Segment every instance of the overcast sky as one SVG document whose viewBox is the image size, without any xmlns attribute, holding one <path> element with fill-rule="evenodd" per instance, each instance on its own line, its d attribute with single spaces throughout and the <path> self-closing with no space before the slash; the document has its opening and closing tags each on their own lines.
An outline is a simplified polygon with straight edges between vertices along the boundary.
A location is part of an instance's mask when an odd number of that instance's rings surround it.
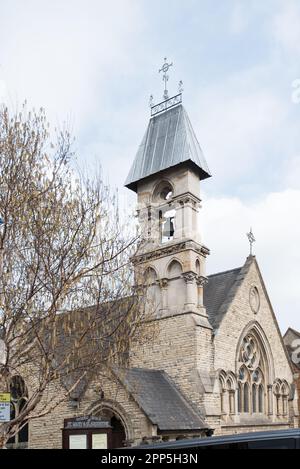
<svg viewBox="0 0 300 469">
<path fill-rule="evenodd" d="M 180 79 L 184 81 L 184 102 L 213 176 L 202 185 L 203 210 L 200 216 L 204 242 L 211 250 L 207 273 L 233 268 L 243 264 L 249 251 L 246 233 L 252 225 L 257 240 L 255 251 L 282 331 L 291 326 L 300 330 L 300 251 L 299 247 L 300 237 L 300 92 L 300 1 L 294 0 L 109 0 L 0 0 L 0 100 L 15 106 L 26 98 L 31 106 L 45 107 L 52 125 L 61 125 L 66 120 L 76 136 L 75 148 L 81 164 L 91 167 L 99 161 L 110 184 L 121 188 L 146 128 L 149 117 L 149 95 L 153 93 L 155 101 L 160 101 L 164 87 L 158 72 L 165 55 L 174 63 L 169 82 L 170 94 L 175 93 Z M 135 200 L 129 195 L 126 204 Z M 121 192 L 123 203 L 127 193 Z"/>
</svg>

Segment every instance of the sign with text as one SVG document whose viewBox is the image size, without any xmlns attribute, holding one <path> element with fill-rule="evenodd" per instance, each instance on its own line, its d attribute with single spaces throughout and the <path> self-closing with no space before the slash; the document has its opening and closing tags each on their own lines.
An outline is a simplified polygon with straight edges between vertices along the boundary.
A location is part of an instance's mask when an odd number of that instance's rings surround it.
<svg viewBox="0 0 300 469">
<path fill-rule="evenodd" d="M 87 437 L 84 433 L 83 435 L 77 434 L 79 435 L 70 435 L 69 440 L 69 449 L 87 449 Z"/>
<path fill-rule="evenodd" d="M 0 393 L 0 423 L 9 422 L 10 420 L 10 394 L 8 393 Z"/>
<path fill-rule="evenodd" d="M 93 434 L 92 437 L 92 449 L 107 449 L 108 444 L 107 443 L 107 434 L 105 433 L 101 433 L 103 434 Z"/>
</svg>

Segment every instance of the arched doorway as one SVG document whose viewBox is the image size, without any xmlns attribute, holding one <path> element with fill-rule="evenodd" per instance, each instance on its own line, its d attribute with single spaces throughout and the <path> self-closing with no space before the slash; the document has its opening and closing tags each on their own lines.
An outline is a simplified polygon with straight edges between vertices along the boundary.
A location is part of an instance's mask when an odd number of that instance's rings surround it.
<svg viewBox="0 0 300 469">
<path fill-rule="evenodd" d="M 118 402 L 111 400 L 104 400 L 104 399 L 96 402 L 91 405 L 89 409 L 87 409 L 87 414 L 103 420 L 109 422 L 111 429 L 111 438 L 109 438 L 109 448 L 120 448 L 128 445 L 128 441 L 134 440 L 134 432 L 130 417 L 120 404 Z"/>
<path fill-rule="evenodd" d="M 126 441 L 126 436 L 125 429 L 121 421 L 115 416 L 113 416 L 110 421 L 110 423 L 112 427 L 112 431 L 111 448 L 119 448 L 124 446 Z"/>
<path fill-rule="evenodd" d="M 112 428 L 112 430 L 109 448 L 110 449 L 125 447 L 127 438 L 126 437 L 126 431 L 121 419 L 114 411 L 110 409 L 104 408 L 103 410 L 97 413 L 97 416 L 109 421 Z"/>
</svg>

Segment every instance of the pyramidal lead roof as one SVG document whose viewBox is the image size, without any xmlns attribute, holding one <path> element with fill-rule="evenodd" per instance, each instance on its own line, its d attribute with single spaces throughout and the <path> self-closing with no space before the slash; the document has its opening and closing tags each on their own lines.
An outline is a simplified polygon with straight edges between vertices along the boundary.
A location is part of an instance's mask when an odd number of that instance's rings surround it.
<svg viewBox="0 0 300 469">
<path fill-rule="evenodd" d="M 198 141 L 184 107 L 180 104 L 166 111 L 151 118 L 145 135 L 140 146 L 133 164 L 126 181 L 125 186 L 133 191 L 137 191 L 137 182 L 145 178 L 172 167 L 185 162 L 191 162 L 199 172 L 199 176 L 201 180 L 205 179 L 211 176 L 206 162 Z"/>
</svg>

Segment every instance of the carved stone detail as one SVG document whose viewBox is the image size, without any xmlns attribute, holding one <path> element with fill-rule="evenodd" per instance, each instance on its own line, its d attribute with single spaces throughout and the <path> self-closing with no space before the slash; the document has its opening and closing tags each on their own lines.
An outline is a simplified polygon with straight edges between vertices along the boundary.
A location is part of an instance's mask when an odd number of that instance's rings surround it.
<svg viewBox="0 0 300 469">
<path fill-rule="evenodd" d="M 153 260 L 170 255 L 172 255 L 184 250 L 191 249 L 201 256 L 205 257 L 210 254 L 209 249 L 205 246 L 199 244 L 192 241 L 187 241 L 179 243 L 165 246 L 160 249 L 153 250 L 135 255 L 131 259 L 134 265 L 145 262 Z"/>
<path fill-rule="evenodd" d="M 168 284 L 169 280 L 168 278 L 161 278 L 163 279 L 159 279 L 158 282 L 159 286 L 163 289 L 167 289 L 168 288 Z"/>
<path fill-rule="evenodd" d="M 208 278 L 203 276 L 198 276 L 196 280 L 197 284 L 199 287 L 203 287 L 208 284 Z"/>
<path fill-rule="evenodd" d="M 182 276 L 184 279 L 186 283 L 194 283 L 194 282 L 196 279 L 197 278 L 197 274 L 193 272 L 189 271 L 191 272 L 186 272 L 182 274 Z"/>
</svg>

